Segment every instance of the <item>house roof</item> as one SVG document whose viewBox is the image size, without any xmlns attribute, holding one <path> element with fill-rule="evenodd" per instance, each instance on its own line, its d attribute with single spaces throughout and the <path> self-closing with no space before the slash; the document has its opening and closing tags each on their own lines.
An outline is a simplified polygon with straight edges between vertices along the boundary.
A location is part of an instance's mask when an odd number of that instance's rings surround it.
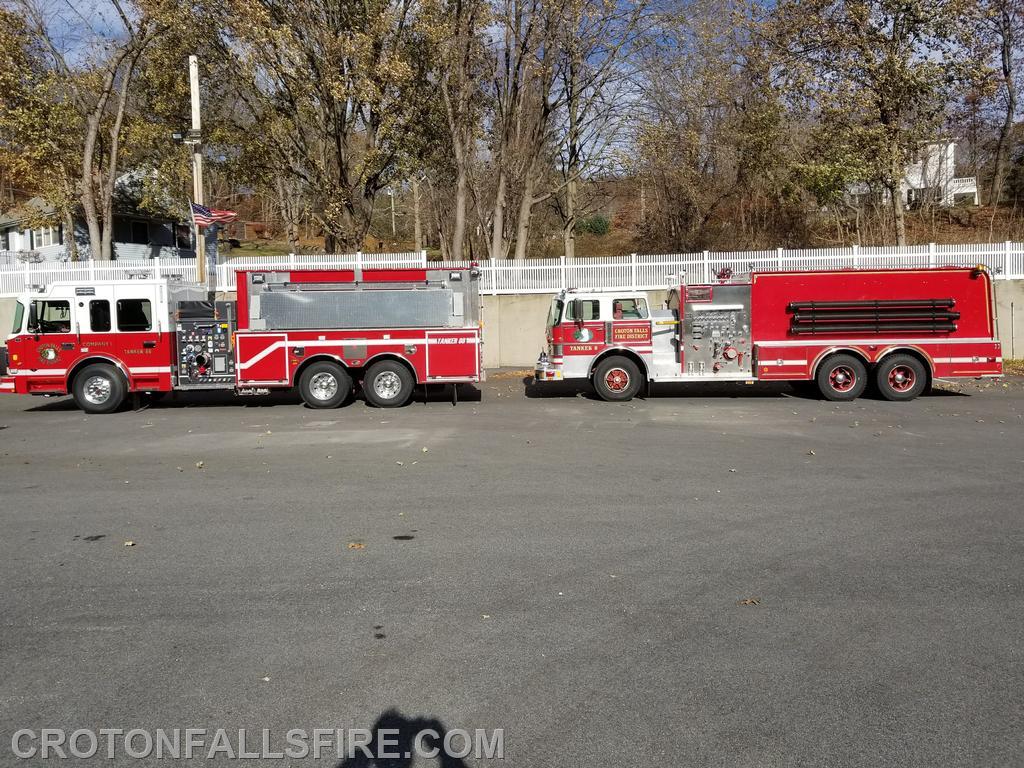
<svg viewBox="0 0 1024 768">
<path fill-rule="evenodd" d="M 115 215 L 131 217 L 156 222 L 176 222 L 182 220 L 173 215 L 155 215 L 139 211 L 138 207 L 142 184 L 147 175 L 155 174 L 155 172 L 142 169 L 135 169 L 127 172 L 118 177 L 115 182 L 113 205 Z M 0 217 L 0 228 L 6 228 L 25 221 L 33 216 L 57 214 L 56 207 L 44 198 L 37 196 L 3 213 Z M 173 210 L 172 200 L 165 203 Z M 82 218 L 77 213 L 76 219 Z"/>
<path fill-rule="evenodd" d="M 33 215 L 48 215 L 56 213 L 56 208 L 46 200 L 40 197 L 33 197 L 28 201 L 0 215 L 0 228 L 5 228 L 13 224 L 19 223 L 28 219 Z M 30 207 L 33 211 L 27 211 Z"/>
</svg>

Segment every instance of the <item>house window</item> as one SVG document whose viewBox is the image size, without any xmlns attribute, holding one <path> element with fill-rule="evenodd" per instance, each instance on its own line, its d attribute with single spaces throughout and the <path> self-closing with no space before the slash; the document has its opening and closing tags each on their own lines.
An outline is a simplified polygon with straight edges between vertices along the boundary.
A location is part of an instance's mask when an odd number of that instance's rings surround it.
<svg viewBox="0 0 1024 768">
<path fill-rule="evenodd" d="M 119 331 L 149 331 L 152 326 L 151 320 L 152 316 L 150 301 L 145 299 L 123 299 L 117 301 L 117 322 Z"/>
<path fill-rule="evenodd" d="M 59 227 L 45 227 L 32 230 L 32 249 L 41 248 L 53 246 L 61 244 L 61 233 Z"/>
<path fill-rule="evenodd" d="M 150 241 L 149 230 L 148 223 L 143 221 L 131 221 L 131 242 L 135 244 L 149 245 Z"/>
<path fill-rule="evenodd" d="M 191 226 L 179 224 L 175 226 L 176 244 L 179 249 L 191 249 L 192 245 L 191 239 L 192 235 Z"/>
</svg>

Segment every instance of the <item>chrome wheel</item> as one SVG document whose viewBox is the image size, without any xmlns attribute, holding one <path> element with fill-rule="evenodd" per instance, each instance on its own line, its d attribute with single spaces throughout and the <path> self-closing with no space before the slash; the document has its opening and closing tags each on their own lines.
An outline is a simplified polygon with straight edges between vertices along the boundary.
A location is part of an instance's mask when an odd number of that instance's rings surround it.
<svg viewBox="0 0 1024 768">
<path fill-rule="evenodd" d="M 829 376 L 829 380 L 832 387 L 835 391 L 844 393 L 852 390 L 857 383 L 857 378 L 853 369 L 849 366 L 840 365 L 833 369 Z"/>
<path fill-rule="evenodd" d="M 375 394 L 382 399 L 389 400 L 395 399 L 401 393 L 402 387 L 402 383 L 398 374 L 392 371 L 383 371 L 374 378 L 372 386 Z"/>
<path fill-rule="evenodd" d="M 82 392 L 83 398 L 92 405 L 99 406 L 105 404 L 110 399 L 112 391 L 112 383 L 110 379 L 103 376 L 95 375 L 90 377 L 85 381 Z"/>
<path fill-rule="evenodd" d="M 339 385 L 337 378 L 332 373 L 326 372 L 319 372 L 312 376 L 309 382 L 309 392 L 312 397 L 320 401 L 329 401 L 338 393 Z"/>
<path fill-rule="evenodd" d="M 627 371 L 621 368 L 612 368 L 607 373 L 605 377 L 605 383 L 608 389 L 612 392 L 618 393 L 626 390 L 630 383 L 630 377 Z"/>
<path fill-rule="evenodd" d="M 916 377 L 915 373 L 911 367 L 907 365 L 896 365 L 890 372 L 888 378 L 889 384 L 893 391 L 900 393 L 904 393 L 913 389 L 916 383 Z"/>
</svg>

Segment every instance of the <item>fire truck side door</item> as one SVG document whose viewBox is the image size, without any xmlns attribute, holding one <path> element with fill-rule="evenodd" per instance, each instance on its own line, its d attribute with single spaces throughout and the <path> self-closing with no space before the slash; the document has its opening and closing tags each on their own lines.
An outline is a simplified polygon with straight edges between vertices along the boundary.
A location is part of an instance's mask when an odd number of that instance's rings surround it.
<svg viewBox="0 0 1024 768">
<path fill-rule="evenodd" d="M 20 364 L 41 374 L 51 370 L 55 378 L 53 382 L 36 381 L 42 390 L 50 390 L 50 383 L 62 388 L 64 376 L 73 361 L 77 348 L 72 316 L 72 302 L 67 296 L 32 298 L 27 311 L 26 332 L 19 337 L 18 343 L 9 345 L 9 352 L 18 354 Z"/>
<path fill-rule="evenodd" d="M 597 351 L 597 345 L 605 344 L 606 330 L 605 324 L 602 320 L 601 301 L 597 298 L 576 298 L 567 303 L 563 323 L 563 343 L 567 345 L 566 353 L 571 355 L 578 353 L 592 353 Z"/>
<path fill-rule="evenodd" d="M 106 339 L 111 340 L 114 356 L 122 361 L 130 372 L 132 389 L 169 388 L 171 352 L 171 337 L 167 327 L 168 319 L 160 309 L 160 286 L 141 284 L 137 286 L 123 285 L 112 291 L 109 322 L 112 326 L 112 334 L 100 334 Z M 83 312 L 88 309 L 91 316 L 88 321 L 103 324 L 102 305 L 92 306 L 86 302 Z M 108 296 L 82 297 L 104 301 Z M 162 381 L 167 387 L 161 386 Z"/>
<path fill-rule="evenodd" d="M 646 298 L 638 296 L 612 297 L 610 304 L 609 329 L 606 340 L 608 344 L 618 345 L 640 349 L 637 351 L 649 351 L 652 344 L 652 332 L 650 316 Z"/>
</svg>

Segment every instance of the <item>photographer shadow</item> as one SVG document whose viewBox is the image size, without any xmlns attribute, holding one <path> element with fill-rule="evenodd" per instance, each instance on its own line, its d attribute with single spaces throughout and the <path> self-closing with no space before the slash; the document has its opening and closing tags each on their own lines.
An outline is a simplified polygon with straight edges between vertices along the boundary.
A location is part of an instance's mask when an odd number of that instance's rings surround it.
<svg viewBox="0 0 1024 768">
<path fill-rule="evenodd" d="M 380 715 L 371 730 L 373 737 L 367 748 L 373 756 L 369 756 L 360 748 L 355 749 L 355 754 L 340 762 L 335 768 L 410 768 L 418 757 L 417 750 L 436 751 L 436 757 L 432 758 L 442 768 L 468 768 L 462 759 L 446 753 L 444 743 L 447 730 L 442 722 L 435 718 L 407 718 L 395 709 L 389 709 Z M 380 731 L 388 731 L 386 747 L 379 743 Z M 417 735 L 425 731 L 431 731 L 438 736 L 426 735 L 417 742 Z M 383 753 L 398 756 L 379 757 Z"/>
</svg>

